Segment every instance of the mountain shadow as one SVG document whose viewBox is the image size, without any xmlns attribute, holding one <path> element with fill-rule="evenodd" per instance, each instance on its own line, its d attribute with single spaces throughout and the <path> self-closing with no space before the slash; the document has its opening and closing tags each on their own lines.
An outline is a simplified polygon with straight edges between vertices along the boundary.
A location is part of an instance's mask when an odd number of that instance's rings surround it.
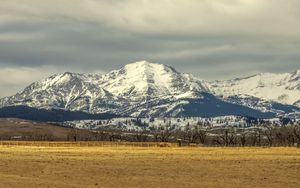
<svg viewBox="0 0 300 188">
<path fill-rule="evenodd" d="M 178 106 L 177 109 L 181 107 L 180 113 L 177 114 L 177 116 L 184 116 L 205 117 L 209 117 L 226 116 L 230 115 L 243 116 L 259 118 L 271 118 L 276 117 L 276 114 L 271 112 L 263 112 L 250 108 L 241 105 L 230 103 L 223 101 L 211 94 L 207 93 L 200 93 L 203 97 L 200 99 L 186 99 L 189 103 Z"/>
<path fill-rule="evenodd" d="M 108 113 L 96 114 L 91 114 L 83 112 L 75 111 L 69 111 L 54 109 L 49 110 L 43 109 L 39 109 L 26 106 L 11 106 L 7 107 L 4 107 L 0 109 L 0 118 L 18 118 L 28 120 L 38 121 L 45 122 L 61 122 L 65 121 L 84 120 L 89 119 L 93 120 L 108 119 L 119 117 L 121 117 L 117 115 Z"/>
</svg>

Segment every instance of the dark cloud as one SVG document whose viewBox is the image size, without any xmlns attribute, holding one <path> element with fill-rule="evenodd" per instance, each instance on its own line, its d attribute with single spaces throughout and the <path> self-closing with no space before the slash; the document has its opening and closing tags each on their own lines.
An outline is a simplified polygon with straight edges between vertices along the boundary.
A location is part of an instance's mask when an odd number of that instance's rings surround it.
<svg viewBox="0 0 300 188">
<path fill-rule="evenodd" d="M 270 2 L 265 0 L 209 1 L 179 1 L 175 3 L 168 1 L 106 1 L 102 0 L 68 1 L 33 0 L 25 4 L 18 0 L 9 0 L 0 4 L 0 65 L 3 70 L 23 70 L 23 76 L 29 78 L 26 83 L 16 81 L 10 90 L 11 94 L 35 79 L 39 79 L 52 73 L 65 71 L 84 72 L 107 71 L 118 68 L 127 63 L 142 60 L 146 60 L 170 65 L 182 72 L 188 72 L 196 74 L 205 79 L 220 79 L 252 74 L 260 72 L 290 72 L 300 68 L 299 58 L 300 44 L 300 16 L 295 7 L 299 5 L 298 1 L 292 0 L 288 2 L 279 0 Z M 0 79 L 0 90 L 6 88 L 8 84 Z M 8 92 L 1 92 L 0 96 L 6 96 Z M 38 72 L 36 77 L 29 76 Z"/>
</svg>

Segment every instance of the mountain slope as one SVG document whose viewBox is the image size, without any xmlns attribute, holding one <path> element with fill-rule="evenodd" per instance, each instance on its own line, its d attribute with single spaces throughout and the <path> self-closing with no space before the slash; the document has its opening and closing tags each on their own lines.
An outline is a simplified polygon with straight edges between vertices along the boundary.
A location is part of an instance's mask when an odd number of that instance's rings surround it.
<svg viewBox="0 0 300 188">
<path fill-rule="evenodd" d="M 118 101 L 118 98 L 113 95 L 93 82 L 93 76 L 90 76 L 82 74 L 66 73 L 55 75 L 41 81 L 32 84 L 26 88 L 21 92 L 13 96 L 5 98 L 2 100 L 5 106 L 18 105 L 24 105 L 32 107 L 51 109 L 62 109 L 76 111 L 80 111 L 98 113 L 106 112 L 110 110 L 111 106 L 115 106 L 119 105 L 114 101 Z M 101 106 L 101 108 L 94 109 L 95 106 Z"/>
<path fill-rule="evenodd" d="M 275 117 L 276 115 L 275 113 L 267 111 L 264 112 L 254 109 L 241 105 L 224 101 L 218 98 L 211 94 L 207 93 L 202 93 L 203 97 L 204 98 L 198 99 L 185 99 L 186 103 L 181 104 L 177 105 L 175 110 L 179 111 L 178 112 L 175 116 L 182 117 L 180 116 L 205 117 L 209 117 L 228 116 L 232 115 L 239 116 L 246 116 L 250 117 L 263 118 L 265 119 Z M 171 114 L 172 117 L 175 114 Z"/>
<path fill-rule="evenodd" d="M 190 75 L 178 73 L 174 68 L 164 65 L 160 64 L 150 63 L 145 61 L 138 62 L 126 65 L 119 70 L 111 72 L 101 77 L 98 83 L 104 88 L 108 91 L 119 97 L 125 98 L 132 101 L 141 101 L 149 99 L 167 97 L 173 96 L 174 97 L 179 97 L 182 95 L 186 94 L 186 96 L 193 97 L 193 91 L 206 91 L 206 88 L 198 80 L 194 80 Z"/>
<path fill-rule="evenodd" d="M 172 67 L 160 64 L 152 63 L 145 61 L 141 61 L 125 65 L 121 69 L 112 71 L 104 75 L 94 74 L 84 74 L 66 73 L 54 75 L 39 82 L 33 83 L 22 91 L 13 96 L 0 99 L 0 107 L 15 106 L 27 106 L 39 109 L 77 111 L 94 114 L 105 113 L 115 114 L 124 116 L 145 117 L 170 116 L 206 116 L 237 115 L 261 117 L 269 117 L 277 115 L 282 115 L 300 110 L 292 104 L 299 104 L 300 96 L 299 76 L 300 71 L 290 74 L 261 74 L 246 78 L 224 81 L 206 82 L 188 74 L 183 74 L 178 72 Z"/>
<path fill-rule="evenodd" d="M 45 122 L 56 122 L 71 121 L 78 120 L 93 119 L 97 120 L 102 119 L 109 119 L 117 117 L 120 117 L 113 114 L 106 113 L 98 114 L 91 114 L 78 111 L 70 111 L 54 109 L 47 110 L 45 109 L 38 109 L 26 106 L 10 106 L 6 107 L 0 108 L 0 118 L 13 118 L 11 117 L 18 118 L 28 120 L 38 121 Z"/>
<path fill-rule="evenodd" d="M 269 73 L 265 73 L 259 74 L 249 77 L 231 80 L 211 82 L 209 86 L 211 92 L 216 95 L 226 97 L 234 96 L 238 96 L 241 98 L 246 98 L 250 96 L 262 99 L 262 100 L 278 102 L 279 103 L 293 105 L 299 105 L 300 93 L 300 70 L 292 73 L 277 74 Z"/>
<path fill-rule="evenodd" d="M 78 111 L 82 111 L 92 113 L 115 112 L 119 112 L 122 107 L 130 106 L 159 99 L 189 97 L 191 98 L 197 96 L 196 92 L 205 90 L 198 79 L 195 79 L 190 75 L 178 73 L 176 70 L 168 66 L 142 61 L 126 65 L 119 70 L 112 71 L 104 75 L 81 74 L 69 73 L 58 74 L 32 84 L 16 95 L 2 99 L 0 103 L 3 106 L 20 105 L 24 105 L 32 107 L 51 109 L 60 109 Z"/>
</svg>

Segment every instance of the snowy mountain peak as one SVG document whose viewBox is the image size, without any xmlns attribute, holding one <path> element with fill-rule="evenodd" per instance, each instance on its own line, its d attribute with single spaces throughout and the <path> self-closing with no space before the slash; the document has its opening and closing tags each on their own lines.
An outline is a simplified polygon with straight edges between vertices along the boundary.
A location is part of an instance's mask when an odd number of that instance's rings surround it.
<svg viewBox="0 0 300 188">
<path fill-rule="evenodd" d="M 300 69 L 296 71 L 292 74 L 292 76 L 295 80 L 296 79 L 300 80 Z"/>
<path fill-rule="evenodd" d="M 154 63 L 143 60 L 144 61 L 140 61 L 128 64 L 124 66 L 124 69 L 128 72 L 137 72 L 137 73 L 149 75 L 150 74 L 163 74 L 166 72 L 176 72 L 177 74 L 177 71 L 173 68 L 169 66 L 162 64 Z"/>
<path fill-rule="evenodd" d="M 8 106 L 23 105 L 37 108 L 58 109 L 95 113 L 108 112 L 121 115 L 140 116 L 171 116 L 187 114 L 196 116 L 198 113 L 203 114 L 215 114 L 219 115 L 231 113 L 236 114 L 246 113 L 258 114 L 252 110 L 249 111 L 246 107 L 262 110 L 266 113 L 270 111 L 274 112 L 273 101 L 285 104 L 300 106 L 300 70 L 293 73 L 276 74 L 268 73 L 259 74 L 249 77 L 224 81 L 206 82 L 195 77 L 189 74 L 180 73 L 170 66 L 144 61 L 139 61 L 128 64 L 117 70 L 114 70 L 104 75 L 94 74 L 80 74 L 67 72 L 51 76 L 39 82 L 36 82 L 27 87 L 21 92 L 9 97 L 0 100 L 0 107 Z M 280 110 L 275 111 L 282 113 L 282 109 L 287 109 L 280 106 Z M 242 108 L 238 105 L 247 106 Z"/>
<path fill-rule="evenodd" d="M 163 64 L 154 63 L 144 60 L 140 61 L 139 61 L 131 63 L 125 65 L 125 67 L 129 68 L 132 67 L 130 68 L 134 67 L 138 67 L 141 68 L 141 67 L 143 68 L 153 66 L 151 67 L 156 66 L 160 66 Z"/>
<path fill-rule="evenodd" d="M 300 74 L 299 70 L 293 73 L 262 73 L 248 77 L 238 79 L 222 81 L 210 82 L 210 88 L 213 93 L 217 95 L 226 96 L 224 97 L 237 96 L 244 97 L 251 96 L 259 98 L 265 100 L 269 101 L 273 101 L 285 104 L 293 104 L 300 99 Z"/>
<path fill-rule="evenodd" d="M 125 98 L 129 98 L 140 101 L 147 100 L 151 98 L 164 97 L 171 97 L 184 94 L 191 90 L 191 82 L 186 75 L 179 73 L 173 68 L 162 64 L 152 63 L 145 61 L 141 61 L 129 64 L 118 70 L 113 71 L 103 76 L 103 87 L 115 95 L 121 97 Z"/>
<path fill-rule="evenodd" d="M 137 62 L 125 65 L 124 68 L 126 72 L 130 74 L 131 73 L 141 74 L 146 74 L 144 75 L 148 76 L 152 74 L 162 74 L 165 72 L 163 71 L 174 72 L 176 71 L 174 69 L 162 64 L 152 63 L 145 61 L 139 61 Z"/>
</svg>

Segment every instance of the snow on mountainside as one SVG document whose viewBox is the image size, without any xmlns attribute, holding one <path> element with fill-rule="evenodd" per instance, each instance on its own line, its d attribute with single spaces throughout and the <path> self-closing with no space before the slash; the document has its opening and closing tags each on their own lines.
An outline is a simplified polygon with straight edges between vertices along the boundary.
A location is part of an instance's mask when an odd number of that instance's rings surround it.
<svg viewBox="0 0 300 188">
<path fill-rule="evenodd" d="M 112 130 L 114 129 L 119 130 L 133 131 L 154 130 L 158 130 L 161 126 L 165 126 L 170 130 L 180 130 L 184 131 L 187 125 L 203 125 L 213 126 L 213 128 L 221 128 L 229 126 L 233 127 L 244 128 L 249 127 L 246 118 L 239 117 L 233 116 L 221 116 L 223 117 L 207 118 L 196 117 L 188 118 L 156 118 L 152 119 L 146 118 L 142 118 L 138 119 L 134 118 L 113 118 L 109 120 L 88 120 L 70 121 L 66 121 L 60 124 L 63 126 L 83 129 L 95 129 L 104 128 Z"/>
<path fill-rule="evenodd" d="M 190 75 L 178 73 L 176 70 L 171 67 L 160 64 L 150 63 L 146 61 L 142 61 L 130 64 L 125 66 L 119 70 L 111 72 L 107 74 L 100 78 L 99 84 L 108 91 L 112 93 L 117 96 L 128 99 L 133 100 L 139 101 L 152 98 L 176 97 L 180 98 L 183 94 L 186 97 L 193 97 L 193 91 L 206 91 L 206 89 L 198 80 L 194 80 Z"/>
<path fill-rule="evenodd" d="M 226 97 L 237 96 L 241 98 L 247 98 L 251 96 L 259 98 L 263 100 L 276 102 L 284 104 L 295 105 L 299 106 L 300 92 L 300 70 L 292 73 L 277 74 L 271 73 L 263 73 L 259 74 L 249 77 L 231 80 L 211 82 L 209 85 L 210 91 L 216 95 Z"/>
<path fill-rule="evenodd" d="M 83 111 L 88 112 L 92 111 L 93 107 L 100 104 L 104 107 L 97 110 L 97 112 L 103 112 L 107 111 L 107 106 L 111 105 L 115 105 L 115 101 L 117 101 L 117 97 L 116 97 L 107 91 L 96 84 L 93 83 L 93 78 L 87 75 L 70 73 L 66 72 L 68 73 L 58 74 L 50 77 L 39 82 L 34 83 L 29 86 L 19 93 L 11 97 L 5 98 L 5 106 L 20 105 L 24 105 L 32 107 L 44 108 L 49 109 L 53 108 L 56 109 L 66 109 L 76 111 Z"/>
<path fill-rule="evenodd" d="M 22 91 L 13 96 L 0 99 L 0 107 L 22 105 L 36 108 L 51 109 L 59 109 L 92 113 L 104 113 L 104 112 L 126 116 L 158 117 L 159 116 L 199 116 L 208 117 L 213 116 L 232 115 L 260 117 L 272 117 L 273 113 L 280 114 L 291 113 L 295 111 L 300 111 L 297 107 L 274 104 L 270 100 L 286 104 L 299 104 L 300 97 L 299 90 L 300 92 L 299 79 L 300 71 L 290 74 L 261 74 L 246 78 L 226 81 L 206 82 L 188 74 L 183 74 L 178 72 L 172 67 L 160 64 L 152 63 L 145 61 L 141 61 L 125 65 L 121 69 L 112 71 L 104 75 L 94 74 L 86 74 L 66 73 L 54 75 L 39 82 L 33 83 Z"/>
<path fill-rule="evenodd" d="M 104 75 L 92 74 L 84 74 L 66 73 L 54 75 L 39 82 L 34 83 L 21 92 L 13 96 L 0 100 L 0 105 L 5 106 L 24 105 L 32 107 L 51 109 L 62 109 L 76 111 L 82 111 L 92 113 L 110 112 L 125 115 L 138 115 L 145 112 L 146 108 L 157 105 L 163 100 L 175 100 L 179 98 L 198 98 L 202 96 L 198 93 L 207 90 L 199 80 L 187 74 L 181 74 L 171 67 L 160 64 L 151 63 L 144 61 L 138 62 L 126 65 L 119 70 L 112 71 Z M 148 114 L 155 114 L 156 110 L 151 113 L 148 108 Z M 161 109 L 169 110 L 165 106 Z"/>
</svg>

